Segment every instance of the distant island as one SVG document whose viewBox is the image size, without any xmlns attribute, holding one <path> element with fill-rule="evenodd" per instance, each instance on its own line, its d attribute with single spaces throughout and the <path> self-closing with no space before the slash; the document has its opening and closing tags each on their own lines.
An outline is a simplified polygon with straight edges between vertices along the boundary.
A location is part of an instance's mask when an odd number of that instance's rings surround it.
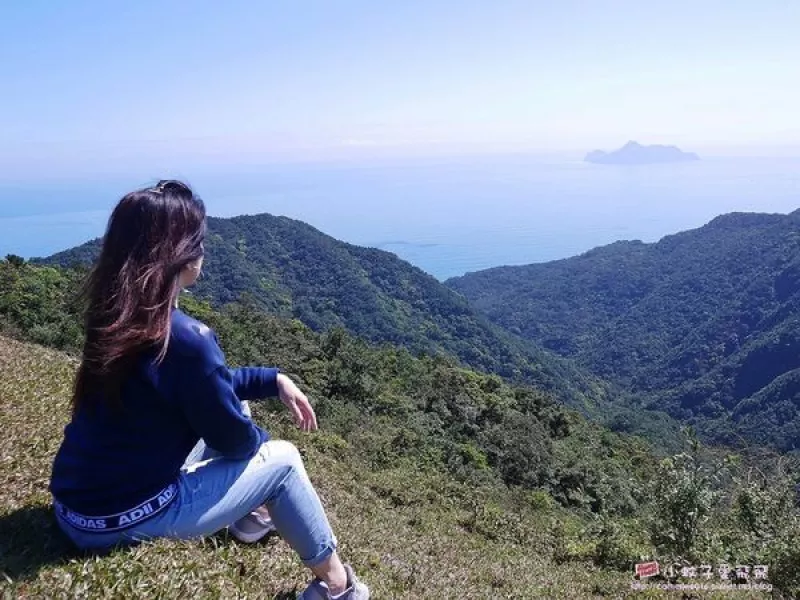
<svg viewBox="0 0 800 600">
<path fill-rule="evenodd" d="M 700 159 L 697 154 L 690 152 L 684 152 L 675 146 L 657 145 L 646 146 L 634 141 L 630 141 L 617 151 L 607 152 L 600 150 L 596 150 L 588 153 L 584 160 L 591 163 L 602 164 L 630 165 L 695 161 Z"/>
</svg>

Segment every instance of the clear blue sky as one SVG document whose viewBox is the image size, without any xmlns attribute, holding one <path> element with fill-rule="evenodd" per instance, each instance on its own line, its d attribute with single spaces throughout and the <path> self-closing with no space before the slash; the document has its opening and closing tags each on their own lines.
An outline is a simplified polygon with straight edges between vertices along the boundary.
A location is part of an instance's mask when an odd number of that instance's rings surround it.
<svg viewBox="0 0 800 600">
<path fill-rule="evenodd" d="M 0 25 L 0 173 L 74 167 L 100 169 L 136 160 L 236 160 L 254 158 L 336 157 L 386 152 L 412 155 L 438 149 L 521 148 L 546 151 L 618 146 L 629 139 L 680 144 L 689 148 L 800 147 L 800 3 L 795 0 L 557 0 L 313 0 L 191 1 L 139 0 L 135 2 L 27 0 L 1 3 Z"/>
</svg>

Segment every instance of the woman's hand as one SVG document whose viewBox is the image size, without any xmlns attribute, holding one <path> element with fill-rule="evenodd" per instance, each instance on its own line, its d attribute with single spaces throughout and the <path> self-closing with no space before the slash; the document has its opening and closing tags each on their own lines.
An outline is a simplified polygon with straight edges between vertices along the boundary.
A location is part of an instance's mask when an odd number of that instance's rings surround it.
<svg viewBox="0 0 800 600">
<path fill-rule="evenodd" d="M 315 413 L 307 397 L 288 376 L 282 374 L 278 374 L 277 379 L 277 384 L 280 400 L 290 411 L 294 422 L 297 427 L 306 432 L 317 430 L 317 422 Z"/>
</svg>

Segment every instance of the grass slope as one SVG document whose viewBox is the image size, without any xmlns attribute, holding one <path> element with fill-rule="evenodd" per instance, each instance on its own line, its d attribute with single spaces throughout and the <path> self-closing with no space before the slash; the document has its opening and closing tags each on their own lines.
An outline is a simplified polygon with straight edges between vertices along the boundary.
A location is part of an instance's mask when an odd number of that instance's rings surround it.
<svg viewBox="0 0 800 600">
<path fill-rule="evenodd" d="M 630 574 L 602 570 L 582 562 L 555 563 L 551 557 L 560 540 L 555 531 L 581 526 L 557 508 L 524 511 L 512 492 L 498 495 L 489 490 L 468 488 L 446 477 L 400 469 L 374 471 L 348 460 L 344 441 L 323 432 L 306 436 L 291 429 L 283 415 L 269 414 L 261 404 L 255 414 L 279 436 L 294 440 L 303 450 L 311 475 L 326 505 L 343 554 L 370 585 L 375 599 L 408 598 L 679 598 L 678 593 L 630 591 Z M 70 549 L 54 525 L 47 487 L 51 462 L 67 418 L 70 386 L 76 361 L 61 353 L 0 336 L 0 481 L 0 595 L 7 597 L 96 598 L 155 598 L 204 597 L 292 599 L 305 582 L 308 574 L 280 538 L 252 546 L 240 545 L 224 534 L 193 542 L 160 541 L 102 556 L 81 556 Z M 765 597 L 751 592 L 736 594 L 742 600 Z M 703 598 L 725 598 L 723 594 L 710 594 Z"/>
</svg>

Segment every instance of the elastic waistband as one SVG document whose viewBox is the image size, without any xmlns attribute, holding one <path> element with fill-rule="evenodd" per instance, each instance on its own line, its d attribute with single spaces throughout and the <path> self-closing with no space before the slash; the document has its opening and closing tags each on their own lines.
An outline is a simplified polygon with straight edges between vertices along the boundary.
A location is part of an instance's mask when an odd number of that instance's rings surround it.
<svg viewBox="0 0 800 600">
<path fill-rule="evenodd" d="M 58 515 L 68 524 L 76 529 L 87 532 L 111 532 L 125 529 L 142 522 L 156 515 L 168 507 L 177 495 L 177 484 L 172 483 L 151 498 L 129 510 L 111 515 L 103 516 L 85 516 L 70 509 L 54 498 L 54 506 Z"/>
</svg>

